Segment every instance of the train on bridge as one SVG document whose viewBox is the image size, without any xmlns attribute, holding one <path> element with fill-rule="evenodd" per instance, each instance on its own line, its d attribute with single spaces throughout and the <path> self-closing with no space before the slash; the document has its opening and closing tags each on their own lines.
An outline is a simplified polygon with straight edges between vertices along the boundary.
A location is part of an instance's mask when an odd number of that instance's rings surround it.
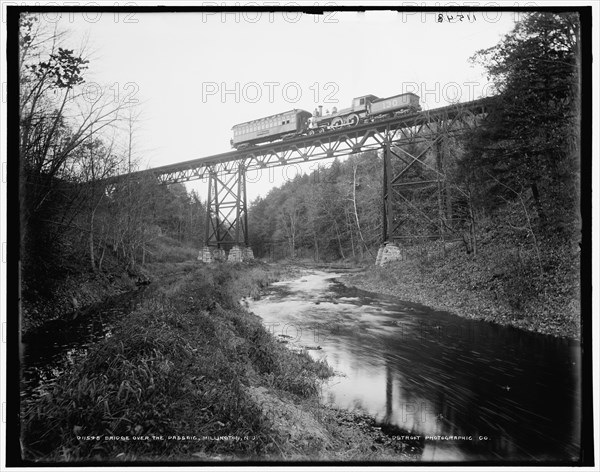
<svg viewBox="0 0 600 472">
<path fill-rule="evenodd" d="M 413 93 L 405 93 L 395 96 L 381 99 L 373 95 L 366 95 L 354 98 L 350 107 L 338 111 L 334 106 L 331 111 L 327 110 L 323 112 L 322 105 L 315 109 L 313 113 L 300 109 L 296 109 L 263 118 L 242 123 L 232 126 L 233 135 L 231 142 L 232 147 L 239 150 L 259 144 L 284 139 L 289 139 L 304 135 L 312 135 L 364 123 L 385 119 L 404 114 L 417 112 L 421 110 L 419 96 Z"/>
</svg>

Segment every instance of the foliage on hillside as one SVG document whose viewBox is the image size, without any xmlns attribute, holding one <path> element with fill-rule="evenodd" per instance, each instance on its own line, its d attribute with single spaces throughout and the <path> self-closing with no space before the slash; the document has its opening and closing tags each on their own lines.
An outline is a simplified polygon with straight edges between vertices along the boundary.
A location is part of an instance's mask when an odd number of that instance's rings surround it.
<svg viewBox="0 0 600 472">
<path fill-rule="evenodd" d="M 382 158 L 375 152 L 354 156 L 342 163 L 336 160 L 328 166 L 323 165 L 309 175 L 300 176 L 278 188 L 273 189 L 265 198 L 260 198 L 253 202 L 249 213 L 250 243 L 258 257 L 295 257 L 301 255 L 311 257 L 317 261 L 336 260 L 340 258 L 357 260 L 374 255 L 373 250 L 379 239 L 381 223 L 380 218 L 380 209 Z"/>
<path fill-rule="evenodd" d="M 530 220 L 527 224 L 532 228 L 522 229 L 524 235 L 573 239 L 579 239 L 578 202 L 580 171 L 581 68 L 579 22 L 577 14 L 565 12 L 560 14 L 548 13 L 529 14 L 497 46 L 478 52 L 473 58 L 486 68 L 499 93 L 499 104 L 483 125 L 470 136 L 466 156 L 461 162 L 461 171 L 475 182 L 474 191 L 483 208 L 489 211 L 505 207 L 512 201 L 520 204 Z"/>
<path fill-rule="evenodd" d="M 536 252 L 516 246 L 509 240 L 500 240 L 491 228 L 488 236 L 482 239 L 477 259 L 467 258 L 459 246 L 434 242 L 414 247 L 412 252 L 407 251 L 402 259 L 365 272 L 345 277 L 344 282 L 364 290 L 392 295 L 406 301 L 416 302 L 439 310 L 448 311 L 463 317 L 491 322 L 555 336 L 579 339 L 581 334 L 581 318 L 579 268 L 579 251 L 566 246 L 543 252 L 544 273 L 539 273 Z"/>
<path fill-rule="evenodd" d="M 182 244 L 195 245 L 203 231 L 206 210 L 197 193 L 188 194 L 183 184 L 164 186 L 152 179 L 126 180 L 107 186 L 103 180 L 135 169 L 140 146 L 135 137 L 140 115 L 133 103 L 115 99 L 110 87 L 92 87 L 97 93 L 93 97 L 85 87 L 88 69 L 91 65 L 83 50 L 70 49 L 67 32 L 52 28 L 39 15 L 22 14 L 20 18 L 19 78 L 20 82 L 20 203 L 22 243 L 20 253 L 25 325 L 35 324 L 128 287 L 139 275 L 139 265 L 172 256 L 180 260 L 191 258 L 190 250 L 182 257 Z"/>
</svg>

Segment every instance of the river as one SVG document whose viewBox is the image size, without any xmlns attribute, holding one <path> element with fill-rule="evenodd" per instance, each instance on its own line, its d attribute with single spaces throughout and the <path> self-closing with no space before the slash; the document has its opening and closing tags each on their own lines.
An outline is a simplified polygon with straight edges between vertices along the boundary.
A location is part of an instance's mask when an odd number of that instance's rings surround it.
<svg viewBox="0 0 600 472">
<path fill-rule="evenodd" d="M 347 287 L 336 281 L 343 273 L 312 271 L 297 280 L 274 283 L 260 300 L 246 301 L 250 310 L 261 317 L 266 327 L 282 341 L 295 348 L 306 348 L 315 359 L 326 359 L 337 373 L 322 388 L 322 399 L 326 404 L 373 415 L 380 424 L 392 426 L 399 434 L 418 436 L 423 445 L 422 461 L 553 461 L 568 462 L 579 460 L 580 428 L 580 348 L 577 342 L 462 318 L 416 304 Z"/>
<path fill-rule="evenodd" d="M 52 386 L 59 376 L 85 357 L 89 348 L 105 338 L 111 336 L 114 324 L 117 320 L 131 312 L 144 296 L 145 286 L 137 290 L 113 296 L 103 301 L 77 311 L 68 318 L 62 318 L 48 322 L 24 335 L 21 344 L 21 385 L 20 394 L 22 398 L 29 398 L 45 394 Z"/>
</svg>

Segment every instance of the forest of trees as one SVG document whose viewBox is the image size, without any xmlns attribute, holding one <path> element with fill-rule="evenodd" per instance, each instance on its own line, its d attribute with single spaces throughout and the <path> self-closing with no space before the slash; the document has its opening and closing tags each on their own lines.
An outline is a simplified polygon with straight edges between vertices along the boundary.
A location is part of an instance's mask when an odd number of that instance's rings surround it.
<svg viewBox="0 0 600 472">
<path fill-rule="evenodd" d="M 497 46 L 476 52 L 472 60 L 483 65 L 496 89 L 496 104 L 480 127 L 462 136 L 446 139 L 444 168 L 447 211 L 441 212 L 441 224 L 448 229 L 448 239 L 463 241 L 465 252 L 476 258 L 479 241 L 513 245 L 540 273 L 561 252 L 575 250 L 580 239 L 579 189 L 581 73 L 578 14 L 531 13 L 525 16 Z M 373 261 L 378 247 L 382 242 L 382 155 L 374 151 L 355 156 L 289 182 L 253 203 L 250 210 L 251 243 L 257 255 L 277 257 L 290 256 L 312 257 L 316 260 L 365 259 Z M 402 201 L 396 201 L 395 216 L 404 234 L 428 235 L 437 223 L 433 221 L 428 229 L 414 215 L 434 212 L 435 203 L 416 190 L 407 190 Z M 417 238 L 400 243 L 412 244 L 426 240 Z M 413 155 L 420 155 L 418 142 L 411 151 Z"/>
<path fill-rule="evenodd" d="M 249 212 L 250 244 L 258 257 L 308 257 L 319 260 L 355 259 L 374 258 L 373 248 L 381 241 L 381 177 L 383 162 L 375 151 L 358 156 L 354 156 L 342 163 L 336 160 L 329 166 L 324 165 L 309 175 L 299 176 L 281 187 L 274 189 L 263 199 L 259 198 L 252 204 Z"/>
<path fill-rule="evenodd" d="M 136 136 L 141 114 L 136 103 L 116 99 L 109 87 L 85 87 L 88 62 L 84 52 L 66 48 L 72 41 L 66 32 L 61 32 L 32 14 L 23 14 L 20 19 L 19 58 L 20 102 L 20 133 L 21 255 L 24 295 L 26 300 L 32 288 L 35 296 L 50 295 L 55 286 L 70 273 L 113 271 L 125 270 L 134 273 L 139 264 L 160 258 L 158 241 L 167 238 L 170 245 L 183 244 L 198 247 L 205 222 L 206 206 L 195 192 L 188 193 L 182 184 L 163 186 L 151 178 L 144 180 L 121 180 L 108 187 L 102 179 L 136 170 L 138 158 Z"/>
</svg>

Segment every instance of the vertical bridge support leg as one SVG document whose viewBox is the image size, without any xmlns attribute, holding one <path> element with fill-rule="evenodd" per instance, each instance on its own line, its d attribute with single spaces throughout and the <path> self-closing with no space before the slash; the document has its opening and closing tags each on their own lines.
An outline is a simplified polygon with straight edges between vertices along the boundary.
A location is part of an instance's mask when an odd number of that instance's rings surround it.
<svg viewBox="0 0 600 472">
<path fill-rule="evenodd" d="M 209 183 L 205 235 L 205 245 L 198 258 L 204 262 L 212 262 L 213 260 L 234 262 L 253 259 L 252 249 L 248 246 L 246 184 L 245 167 L 241 163 L 236 172 L 220 175 L 216 171 L 214 167 L 209 170 Z M 226 256 L 226 251 L 229 251 L 229 257 Z"/>
<path fill-rule="evenodd" d="M 448 131 L 455 119 L 450 120 L 446 115 L 427 127 L 430 132 L 424 139 L 415 134 L 403 142 L 393 142 L 388 129 L 384 138 L 380 142 L 383 148 L 384 158 L 383 185 L 383 244 L 379 251 L 376 264 L 383 265 L 388 261 L 402 259 L 403 255 L 398 247 L 394 244 L 394 240 L 418 241 L 431 240 L 439 241 L 445 249 L 445 242 L 448 236 L 456 238 L 457 232 L 453 207 L 457 199 L 446 179 L 446 159 Z M 465 199 L 466 194 L 458 189 L 462 196 L 457 200 Z M 394 206 L 394 199 L 402 204 Z M 415 204 L 415 195 L 420 204 Z M 396 164 L 395 171 L 392 161 Z M 459 221 L 458 225 L 466 223 Z"/>
<path fill-rule="evenodd" d="M 381 266 L 390 261 L 400 259 L 401 254 L 399 249 L 393 241 L 394 218 L 393 207 L 393 185 L 392 180 L 393 174 L 393 170 L 391 162 L 391 144 L 389 140 L 386 140 L 383 146 L 383 155 L 384 159 L 383 174 L 383 184 L 382 207 L 383 225 L 382 244 L 378 251 L 375 265 Z"/>
</svg>

